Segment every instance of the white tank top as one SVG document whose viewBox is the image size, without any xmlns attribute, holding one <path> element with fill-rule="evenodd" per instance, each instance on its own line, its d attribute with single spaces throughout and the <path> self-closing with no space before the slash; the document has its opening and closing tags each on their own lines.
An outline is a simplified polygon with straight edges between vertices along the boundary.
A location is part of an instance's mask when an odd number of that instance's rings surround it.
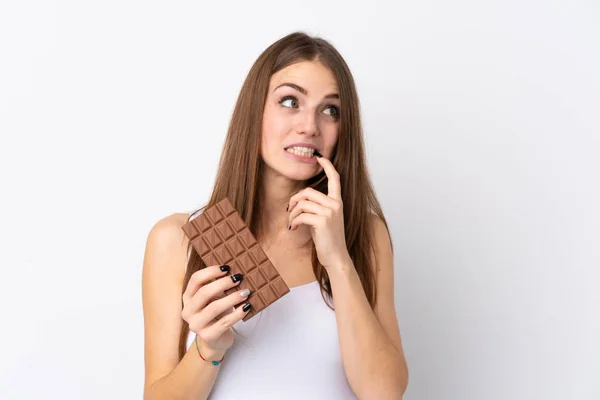
<svg viewBox="0 0 600 400">
<path fill-rule="evenodd" d="M 227 352 L 210 395 L 210 400 L 251 399 L 271 400 L 292 399 L 356 399 L 346 379 L 342 362 L 335 313 L 324 302 L 317 281 L 301 286 L 290 288 L 291 291 L 246 322 L 240 321 L 233 325 L 238 333 L 235 337 L 234 343 Z M 187 349 L 192 345 L 195 334 L 190 331 L 187 338 Z"/>
</svg>

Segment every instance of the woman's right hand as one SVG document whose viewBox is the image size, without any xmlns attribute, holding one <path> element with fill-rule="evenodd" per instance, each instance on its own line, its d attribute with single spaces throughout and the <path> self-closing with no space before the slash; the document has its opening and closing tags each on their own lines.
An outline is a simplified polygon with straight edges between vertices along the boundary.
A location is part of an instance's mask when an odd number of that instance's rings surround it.
<svg viewBox="0 0 600 400">
<path fill-rule="evenodd" d="M 190 330 L 196 333 L 196 338 L 202 356 L 208 360 L 220 360 L 224 355 L 226 351 L 233 343 L 234 338 L 231 326 L 246 316 L 250 306 L 244 311 L 242 305 L 231 311 L 235 306 L 248 298 L 249 290 L 239 290 L 223 297 L 224 291 L 240 284 L 243 277 L 241 274 L 231 275 L 225 275 L 229 270 L 228 266 L 216 266 L 209 266 L 194 273 L 191 277 L 183 295 L 183 303 L 182 318 L 189 324 Z M 216 320 L 217 316 L 222 318 Z"/>
</svg>

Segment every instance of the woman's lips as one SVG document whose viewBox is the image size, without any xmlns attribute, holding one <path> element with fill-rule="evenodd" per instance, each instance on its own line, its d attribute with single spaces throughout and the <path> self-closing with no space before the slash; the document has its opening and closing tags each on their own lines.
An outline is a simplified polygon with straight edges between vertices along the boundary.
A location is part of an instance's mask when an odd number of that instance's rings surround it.
<svg viewBox="0 0 600 400">
<path fill-rule="evenodd" d="M 314 154 L 310 157 L 306 157 L 289 152 L 285 149 L 283 150 L 286 156 L 297 161 L 307 164 L 315 165 L 317 164 L 316 157 L 317 159 L 316 154 L 317 154 L 321 155 L 315 150 Z"/>
</svg>

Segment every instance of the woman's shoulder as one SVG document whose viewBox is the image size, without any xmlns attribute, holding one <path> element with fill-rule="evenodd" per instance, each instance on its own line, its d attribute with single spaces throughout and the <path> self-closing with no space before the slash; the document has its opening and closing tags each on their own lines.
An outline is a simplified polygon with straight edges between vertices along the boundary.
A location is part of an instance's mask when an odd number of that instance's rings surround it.
<svg viewBox="0 0 600 400">
<path fill-rule="evenodd" d="M 158 220 L 151 229 L 150 234 L 163 239 L 172 240 L 181 238 L 185 236 L 182 227 L 187 223 L 191 213 L 174 213 Z"/>
<path fill-rule="evenodd" d="M 190 213 L 174 213 L 158 220 L 152 227 L 147 237 L 146 250 L 146 257 L 149 265 L 158 266 L 158 265 L 169 268 L 172 265 L 177 265 L 185 263 L 187 255 L 188 239 L 182 229 L 183 225 L 185 225 L 190 217 Z M 178 267 L 175 269 L 179 275 L 182 268 Z"/>
</svg>

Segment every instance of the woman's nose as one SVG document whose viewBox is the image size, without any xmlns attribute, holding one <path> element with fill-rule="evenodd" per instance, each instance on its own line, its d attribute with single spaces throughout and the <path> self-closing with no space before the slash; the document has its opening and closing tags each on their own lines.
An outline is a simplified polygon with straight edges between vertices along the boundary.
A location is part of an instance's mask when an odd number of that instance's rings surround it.
<svg viewBox="0 0 600 400">
<path fill-rule="evenodd" d="M 299 117 L 300 120 L 298 124 L 298 129 L 299 133 L 305 134 L 311 136 L 315 136 L 319 134 L 319 129 L 316 115 L 316 111 L 312 110 L 308 110 L 300 114 Z"/>
</svg>

